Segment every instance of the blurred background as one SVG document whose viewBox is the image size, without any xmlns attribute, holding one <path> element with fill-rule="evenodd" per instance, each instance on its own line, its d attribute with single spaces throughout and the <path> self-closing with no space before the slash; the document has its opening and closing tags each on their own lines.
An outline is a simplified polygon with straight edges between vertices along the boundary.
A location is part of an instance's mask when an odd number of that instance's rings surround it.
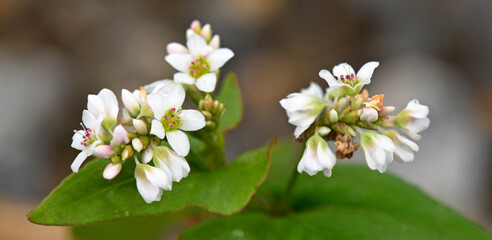
<svg viewBox="0 0 492 240">
<path fill-rule="evenodd" d="M 390 164 L 389 171 L 402 177 L 486 228 L 492 230 L 492 118 L 492 27 L 490 23 L 492 0 L 456 1 L 419 0 L 415 1 L 351 0 L 345 1 L 259 0 L 167 1 L 145 0 L 138 1 L 122 0 L 51 0 L 39 1 L 17 0 L 0 0 L 0 222 L 0 239 L 70 239 L 68 227 L 40 227 L 29 223 L 25 217 L 70 171 L 70 165 L 78 152 L 70 147 L 73 130 L 78 129 L 82 111 L 86 106 L 88 93 L 96 94 L 101 88 L 110 88 L 119 96 L 121 88 L 133 89 L 159 79 L 170 78 L 175 71 L 164 60 L 166 44 L 173 41 L 185 43 L 185 31 L 193 19 L 212 24 L 213 31 L 221 36 L 222 45 L 235 51 L 235 57 L 226 64 L 222 72 L 236 71 L 242 88 L 245 104 L 245 116 L 241 125 L 227 137 L 228 157 L 232 158 L 244 151 L 262 145 L 274 135 L 289 137 L 295 128 L 288 124 L 286 114 L 278 103 L 281 98 L 308 86 L 310 81 L 317 82 L 324 88 L 328 85 L 317 75 L 321 68 L 329 69 L 341 62 L 349 62 L 357 71 L 366 61 L 380 61 L 368 89 L 371 94 L 385 93 L 385 105 L 395 105 L 399 111 L 414 97 L 430 107 L 431 124 L 419 143 L 420 151 L 412 164 Z M 351 161 L 365 163 L 360 152 Z"/>
</svg>

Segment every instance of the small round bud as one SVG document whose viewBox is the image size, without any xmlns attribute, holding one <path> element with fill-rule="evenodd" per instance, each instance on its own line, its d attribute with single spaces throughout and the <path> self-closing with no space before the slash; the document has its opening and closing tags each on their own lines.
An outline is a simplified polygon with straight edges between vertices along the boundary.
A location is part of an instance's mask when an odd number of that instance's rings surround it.
<svg viewBox="0 0 492 240">
<path fill-rule="evenodd" d="M 331 109 L 329 112 L 329 116 L 330 122 L 332 122 L 333 123 L 338 121 L 338 114 L 336 110 L 335 109 Z"/>
</svg>

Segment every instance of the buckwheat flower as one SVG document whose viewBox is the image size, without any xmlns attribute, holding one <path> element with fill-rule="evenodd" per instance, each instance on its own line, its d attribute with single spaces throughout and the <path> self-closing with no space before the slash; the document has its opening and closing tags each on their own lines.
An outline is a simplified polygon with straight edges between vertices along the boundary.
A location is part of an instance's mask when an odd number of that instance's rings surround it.
<svg viewBox="0 0 492 240">
<path fill-rule="evenodd" d="M 327 104 L 324 99 L 323 92 L 321 88 L 317 84 L 312 82 L 309 87 L 309 88 L 301 90 L 301 93 L 291 93 L 285 98 L 280 101 L 281 106 L 286 110 L 289 119 L 289 123 L 296 126 L 294 133 L 295 138 L 298 138 L 315 120 L 318 115 L 323 111 Z"/>
<path fill-rule="evenodd" d="M 117 122 L 117 117 L 119 109 L 119 105 L 117 99 L 115 95 L 111 90 L 107 89 L 103 89 L 96 95 L 92 94 L 88 95 L 88 101 L 87 108 L 88 112 L 96 118 L 102 115 L 103 117 L 101 124 L 105 129 L 109 131 L 113 129 Z"/>
<path fill-rule="evenodd" d="M 430 123 L 430 119 L 427 116 L 429 112 L 428 106 L 419 104 L 419 100 L 415 99 L 409 102 L 406 108 L 397 115 L 394 119 L 395 125 L 403 129 L 411 138 L 415 140 L 419 140 L 421 136 L 418 133 L 428 128 Z"/>
<path fill-rule="evenodd" d="M 330 88 L 341 90 L 344 94 L 348 95 L 352 95 L 358 94 L 361 90 L 363 86 L 369 84 L 375 68 L 377 68 L 380 62 L 376 62 L 372 61 L 374 62 L 369 62 L 362 66 L 356 75 L 354 69 L 350 65 L 346 63 L 342 63 L 338 65 L 333 68 L 333 76 L 329 71 L 324 69 L 319 72 L 319 76 L 327 81 Z"/>
<path fill-rule="evenodd" d="M 323 171 L 324 176 L 330 177 L 332 168 L 336 163 L 336 158 L 332 151 L 329 148 L 325 140 L 317 134 L 310 137 L 306 143 L 306 148 L 298 165 L 297 169 L 299 173 L 305 172 L 312 176 L 321 171 Z"/>
<path fill-rule="evenodd" d="M 174 81 L 178 83 L 193 84 L 200 90 L 206 92 L 213 92 L 215 88 L 217 80 L 216 72 L 231 58 L 235 55 L 229 48 L 223 48 L 215 49 L 207 45 L 207 44 L 204 38 L 196 34 L 192 34 L 187 41 L 187 47 L 178 52 L 174 51 L 168 52 L 169 53 L 165 58 L 166 61 L 179 72 L 174 75 Z"/>
<path fill-rule="evenodd" d="M 177 154 L 172 150 L 167 147 L 163 146 L 156 146 L 154 152 L 154 156 L 153 161 L 155 166 L 163 170 L 165 169 L 170 171 L 172 177 L 172 181 L 179 182 L 181 179 L 186 177 L 190 171 L 190 167 L 185 158 Z"/>
<path fill-rule="evenodd" d="M 395 146 L 391 139 L 386 136 L 378 134 L 374 132 L 370 131 L 366 131 L 362 133 L 360 142 L 369 168 L 373 170 L 377 170 L 382 173 L 386 171 L 387 164 L 393 161 L 393 154 L 395 151 Z"/>
<path fill-rule="evenodd" d="M 400 162 L 410 162 L 414 160 L 414 152 L 418 152 L 420 150 L 419 149 L 418 145 L 414 142 L 400 135 L 397 131 L 393 130 L 389 130 L 382 133 L 387 136 L 392 140 L 395 145 L 395 159 Z"/>
<path fill-rule="evenodd" d="M 76 131 L 72 138 L 72 142 L 71 146 L 76 149 L 81 151 L 72 163 L 71 168 L 73 172 L 78 172 L 78 170 L 87 157 L 93 155 L 96 147 L 112 137 L 110 132 L 111 132 L 116 124 L 116 120 L 119 108 L 118 107 L 118 103 L 114 94 L 110 89 L 103 89 L 96 95 L 88 94 L 88 99 L 87 110 L 84 110 L 82 116 L 82 126 L 83 130 Z"/>
<path fill-rule="evenodd" d="M 172 183 L 170 173 L 162 170 L 162 169 L 145 164 L 140 163 L 135 157 L 136 166 L 134 174 L 135 174 L 137 188 L 144 201 L 148 203 L 152 203 L 154 201 L 160 201 L 164 189 L 165 190 L 172 190 Z"/>
<path fill-rule="evenodd" d="M 160 93 L 152 93 L 147 98 L 148 103 L 154 113 L 154 119 L 152 120 L 150 133 L 161 139 L 165 137 L 174 151 L 181 156 L 185 156 L 189 153 L 190 147 L 188 138 L 182 130 L 187 131 L 195 131 L 204 127 L 206 123 L 203 114 L 196 110 L 183 110 L 181 109 L 185 96 L 185 91 L 181 85 L 176 85 L 167 96 Z"/>
</svg>

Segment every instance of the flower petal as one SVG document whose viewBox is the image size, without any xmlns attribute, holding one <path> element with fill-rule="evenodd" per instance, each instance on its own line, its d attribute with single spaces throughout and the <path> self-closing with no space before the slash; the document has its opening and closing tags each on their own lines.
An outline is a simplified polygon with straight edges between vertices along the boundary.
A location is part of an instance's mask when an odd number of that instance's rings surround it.
<svg viewBox="0 0 492 240">
<path fill-rule="evenodd" d="M 339 77 L 343 75 L 343 76 L 350 75 L 354 74 L 354 78 L 355 77 L 355 73 L 354 69 L 348 64 L 346 63 L 342 63 L 337 65 L 333 68 L 333 74 L 335 77 Z"/>
<path fill-rule="evenodd" d="M 180 116 L 182 120 L 182 126 L 179 128 L 186 131 L 194 131 L 198 130 L 202 128 L 206 125 L 205 119 L 202 113 L 196 110 L 182 110 L 180 114 Z"/>
<path fill-rule="evenodd" d="M 187 156 L 190 150 L 190 145 L 189 140 L 185 133 L 179 130 L 176 130 L 172 131 L 168 131 L 167 134 L 167 139 L 169 143 L 172 148 L 178 155 L 183 156 Z"/>
<path fill-rule="evenodd" d="M 371 80 L 371 78 L 376 67 L 377 68 L 379 66 L 379 62 L 373 61 L 371 62 L 369 62 L 363 65 L 357 73 L 357 78 L 358 76 L 359 81 L 363 82 L 364 80 L 364 84 L 369 84 Z"/>
<path fill-rule="evenodd" d="M 101 90 L 98 94 L 98 95 L 101 99 L 104 106 L 104 109 L 107 115 L 112 119 L 116 119 L 118 114 L 119 106 L 118 101 L 114 93 L 110 90 L 105 88 Z"/>
<path fill-rule="evenodd" d="M 194 84 L 196 80 L 188 74 L 187 73 L 179 72 L 177 73 L 175 73 L 173 77 L 174 81 L 177 83 Z"/>
<path fill-rule="evenodd" d="M 121 164 L 117 164 L 109 163 L 105 168 L 105 169 L 103 172 L 103 177 L 106 179 L 110 180 L 114 178 L 118 175 L 121 170 L 122 166 Z"/>
<path fill-rule="evenodd" d="M 217 80 L 216 74 L 214 73 L 209 73 L 204 75 L 203 75 L 198 79 L 197 79 L 196 83 L 195 83 L 198 89 L 205 92 L 213 92 L 215 88 Z"/>
<path fill-rule="evenodd" d="M 85 131 L 81 130 L 79 130 L 75 132 L 72 138 L 72 142 L 71 147 L 81 151 L 85 149 L 86 147 L 81 144 L 84 141 L 83 136 L 85 135 Z"/>
<path fill-rule="evenodd" d="M 192 56 L 202 56 L 207 54 L 209 50 L 209 47 L 206 42 L 204 38 L 199 35 L 195 34 L 192 34 L 187 41 L 187 46 L 189 51 Z"/>
<path fill-rule="evenodd" d="M 165 131 L 161 122 L 157 120 L 153 119 L 155 120 L 152 120 L 151 129 L 150 134 L 152 134 L 156 136 L 161 139 L 164 139 L 165 135 Z"/>
<path fill-rule="evenodd" d="M 181 85 L 177 84 L 169 93 L 165 98 L 164 103 L 168 104 L 166 105 L 167 109 L 176 108 L 176 109 L 180 109 L 184 101 L 185 97 L 185 91 L 183 87 Z"/>
<path fill-rule="evenodd" d="M 188 53 L 188 49 L 180 43 L 172 42 L 173 43 L 169 43 L 166 48 L 167 48 L 168 55 L 169 54 L 184 54 Z"/>
<path fill-rule="evenodd" d="M 81 151 L 77 156 L 71 165 L 71 167 L 72 171 L 77 173 L 79 168 L 86 159 L 88 156 L 86 152 L 87 151 Z"/>
<path fill-rule="evenodd" d="M 188 72 L 188 68 L 193 58 L 190 54 L 180 54 L 174 53 L 166 56 L 165 59 L 172 67 L 181 72 Z"/>
<path fill-rule="evenodd" d="M 165 113 L 170 109 L 169 105 L 166 101 L 166 99 L 164 95 L 159 93 L 153 93 L 147 96 L 147 102 L 150 107 L 154 113 L 154 118 L 159 120 L 163 118 Z"/>
<path fill-rule="evenodd" d="M 309 87 L 300 91 L 301 93 L 301 94 L 316 98 L 323 99 L 323 91 L 319 85 L 317 83 L 311 82 Z"/>
<path fill-rule="evenodd" d="M 234 54 L 231 49 L 225 48 L 220 48 L 210 53 L 210 54 L 207 58 L 208 63 L 209 61 L 210 67 L 210 71 L 214 72 L 220 68 L 229 60 L 234 56 Z"/>
<path fill-rule="evenodd" d="M 332 87 L 337 83 L 336 79 L 334 77 L 328 70 L 324 69 L 323 69 L 319 72 L 319 76 L 324 79 L 325 79 L 329 86 Z"/>
</svg>

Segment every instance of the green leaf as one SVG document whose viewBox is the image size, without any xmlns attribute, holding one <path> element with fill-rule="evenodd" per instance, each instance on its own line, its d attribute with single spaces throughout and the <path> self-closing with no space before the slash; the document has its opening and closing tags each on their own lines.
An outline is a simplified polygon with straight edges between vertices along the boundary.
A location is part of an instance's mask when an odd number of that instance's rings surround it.
<svg viewBox="0 0 492 240">
<path fill-rule="evenodd" d="M 297 148 L 291 144 L 285 143 L 276 146 L 272 152 L 272 165 L 271 174 L 257 193 L 271 202 L 272 211 L 262 213 L 256 208 L 245 213 L 230 217 L 222 217 L 202 222 L 182 233 L 181 239 L 492 239 L 486 231 L 437 201 L 429 197 L 417 188 L 388 173 L 381 174 L 364 166 L 337 164 L 333 170 L 333 176 L 329 179 L 320 174 L 313 177 L 303 174 L 297 179 L 290 202 L 291 210 L 283 214 L 273 214 L 278 199 L 281 194 L 294 163 L 293 156 Z"/>
<path fill-rule="evenodd" d="M 72 234 L 76 239 L 83 240 L 105 240 L 109 239 L 128 240 L 136 240 L 167 239 L 175 237 L 179 231 L 183 229 L 192 222 L 195 222 L 205 217 L 206 213 L 196 208 L 190 208 L 184 211 L 183 211 L 148 217 L 135 219 L 128 219 L 126 220 L 94 225 L 76 227 L 72 228 Z"/>
<path fill-rule="evenodd" d="M 182 209 L 191 206 L 199 206 L 211 212 L 228 215 L 239 211 L 247 204 L 257 188 L 265 179 L 270 163 L 268 146 L 259 149 L 250 151 L 245 153 L 229 164 L 218 170 L 210 172 L 192 170 L 189 175 L 178 183 L 174 183 L 172 191 L 164 191 L 161 201 L 149 204 L 145 203 L 137 190 L 133 171 L 135 166 L 134 161 L 128 161 L 124 165 L 121 173 L 114 179 L 109 181 L 102 178 L 102 172 L 108 160 L 97 159 L 89 163 L 77 173 L 69 176 L 35 209 L 28 216 L 29 220 L 35 223 L 50 225 L 80 225 L 153 215 Z"/>
<path fill-rule="evenodd" d="M 226 133 L 238 126 L 242 119 L 243 113 L 243 105 L 241 93 L 237 78 L 234 73 L 230 73 L 226 75 L 223 81 L 222 86 L 216 97 L 216 99 L 223 103 L 226 111 L 218 126 L 220 132 Z"/>
</svg>

